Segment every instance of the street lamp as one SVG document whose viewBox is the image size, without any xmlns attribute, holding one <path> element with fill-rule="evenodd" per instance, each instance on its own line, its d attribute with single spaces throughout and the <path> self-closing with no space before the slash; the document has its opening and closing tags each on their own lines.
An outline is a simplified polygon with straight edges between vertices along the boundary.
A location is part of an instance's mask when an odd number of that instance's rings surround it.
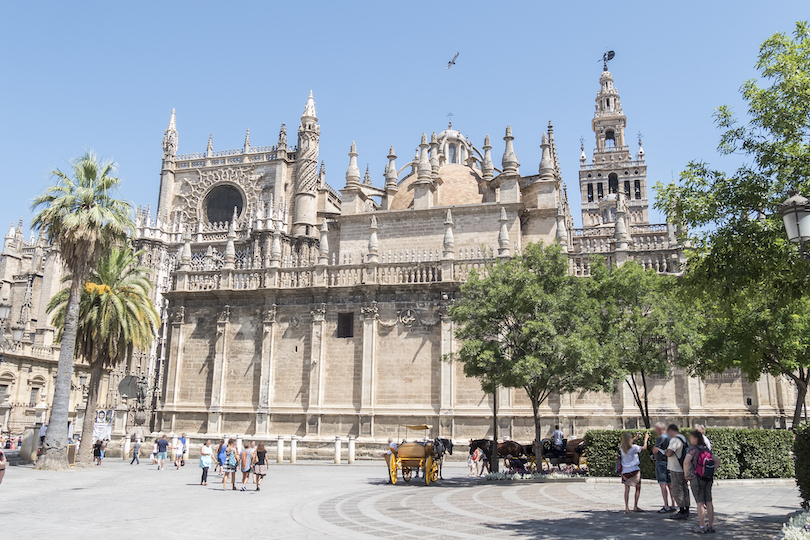
<svg viewBox="0 0 810 540">
<path fill-rule="evenodd" d="M 810 240 L 810 200 L 792 191 L 789 198 L 778 206 L 778 211 L 783 220 L 789 241 L 800 246 L 800 254 L 803 259 L 810 260 L 810 255 L 807 251 L 807 245 Z"/>
<path fill-rule="evenodd" d="M 4 321 L 8 319 L 10 315 L 12 306 L 8 301 L 4 299 L 0 304 L 0 320 Z"/>
</svg>

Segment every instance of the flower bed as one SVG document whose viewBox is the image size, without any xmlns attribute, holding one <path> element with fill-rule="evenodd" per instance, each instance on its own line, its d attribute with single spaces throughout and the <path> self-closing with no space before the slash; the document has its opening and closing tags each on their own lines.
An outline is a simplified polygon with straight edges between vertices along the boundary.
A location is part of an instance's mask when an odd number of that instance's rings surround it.
<svg viewBox="0 0 810 540">
<path fill-rule="evenodd" d="M 787 523 L 783 525 L 782 534 L 780 538 L 783 540 L 810 540 L 810 512 L 806 511 L 792 517 Z"/>
<path fill-rule="evenodd" d="M 550 480 L 573 479 L 585 479 L 588 475 L 587 467 L 582 467 L 578 469 L 572 466 L 563 466 L 558 469 L 547 471 L 546 470 L 524 474 L 508 472 L 489 473 L 484 477 L 489 481 L 512 481 L 535 480 Z"/>
</svg>

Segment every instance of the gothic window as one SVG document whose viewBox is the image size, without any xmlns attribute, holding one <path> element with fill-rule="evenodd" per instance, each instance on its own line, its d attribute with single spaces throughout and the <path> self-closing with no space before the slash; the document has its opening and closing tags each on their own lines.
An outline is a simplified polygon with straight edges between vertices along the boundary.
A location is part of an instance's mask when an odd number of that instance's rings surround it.
<svg viewBox="0 0 810 540">
<path fill-rule="evenodd" d="M 590 184 L 587 184 L 587 200 L 590 204 L 594 201 L 593 184 L 588 183 Z"/>
<path fill-rule="evenodd" d="M 449 163 L 457 163 L 457 152 L 456 145 L 451 143 L 450 145 L 449 143 L 448 154 L 448 158 Z"/>
<path fill-rule="evenodd" d="M 626 180 L 625 182 L 624 180 L 624 185 L 625 197 L 628 199 L 632 198 L 631 197 L 631 186 L 630 181 Z"/>
<path fill-rule="evenodd" d="M 234 187 L 227 185 L 220 185 L 211 190 L 205 198 L 204 207 L 207 221 L 211 223 L 229 222 L 233 219 L 234 208 L 237 208 L 237 217 L 242 213 L 244 202 L 240 191 Z"/>
<path fill-rule="evenodd" d="M 30 392 L 29 405 L 30 407 L 34 407 L 38 404 L 39 400 L 39 396 L 41 388 L 37 386 L 31 388 Z"/>
<path fill-rule="evenodd" d="M 354 317 L 354 313 L 338 313 L 337 336 L 339 338 L 350 338 L 354 337 L 353 327 Z"/>
<path fill-rule="evenodd" d="M 615 147 L 615 134 L 613 130 L 608 130 L 605 134 L 605 143 L 606 147 Z"/>
<path fill-rule="evenodd" d="M 634 192 L 635 190 L 634 198 L 637 199 L 641 199 L 641 191 L 640 180 L 635 180 L 634 184 Z"/>
<path fill-rule="evenodd" d="M 618 175 L 615 173 L 610 173 L 608 177 L 609 191 L 610 194 L 616 194 L 618 191 Z"/>
<path fill-rule="evenodd" d="M 604 183 L 600 182 L 597 185 L 597 196 L 598 200 L 602 200 L 604 196 L 603 189 L 603 184 Z"/>
<path fill-rule="evenodd" d="M 3 402 L 5 397 L 8 392 L 9 385 L 5 384 L 0 384 L 0 403 L 2 403 Z"/>
</svg>

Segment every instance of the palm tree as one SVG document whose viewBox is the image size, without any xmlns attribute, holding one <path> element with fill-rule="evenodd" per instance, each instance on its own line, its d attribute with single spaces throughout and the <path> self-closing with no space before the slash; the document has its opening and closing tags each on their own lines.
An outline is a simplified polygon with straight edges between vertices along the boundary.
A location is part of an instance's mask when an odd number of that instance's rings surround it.
<svg viewBox="0 0 810 540">
<path fill-rule="evenodd" d="M 80 299 L 76 346 L 76 353 L 90 364 L 87 406 L 82 431 L 82 437 L 77 459 L 78 464 L 88 465 L 92 462 L 93 426 L 98 403 L 100 383 L 104 372 L 131 358 L 134 348 L 146 349 L 150 346 L 160 324 L 160 318 L 150 298 L 152 286 L 149 269 L 137 265 L 138 258 L 144 251 L 134 253 L 127 247 L 113 247 L 101 257 L 84 284 Z M 48 313 L 53 313 L 53 324 L 60 329 L 56 339 L 62 338 L 62 331 L 69 305 L 70 289 L 66 288 L 55 295 L 47 306 Z"/>
<path fill-rule="evenodd" d="M 63 469 L 68 467 L 66 452 L 69 402 L 81 289 L 86 277 L 105 249 L 124 241 L 132 225 L 131 204 L 113 197 L 120 184 L 113 161 L 102 162 L 92 151 L 70 162 L 73 178 L 56 168 L 51 174 L 57 182 L 32 201 L 32 210 L 37 211 L 32 224 L 35 230 L 45 232 L 50 243 L 57 248 L 65 266 L 72 276 L 65 318 L 49 427 L 44 441 L 42 454 L 36 466 L 41 469 Z"/>
</svg>

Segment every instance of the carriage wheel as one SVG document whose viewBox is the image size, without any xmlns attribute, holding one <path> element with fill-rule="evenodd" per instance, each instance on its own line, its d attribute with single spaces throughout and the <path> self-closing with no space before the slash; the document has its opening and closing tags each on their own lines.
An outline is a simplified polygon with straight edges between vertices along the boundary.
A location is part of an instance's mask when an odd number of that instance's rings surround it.
<svg viewBox="0 0 810 540">
<path fill-rule="evenodd" d="M 423 472 L 426 486 L 430 484 L 431 480 L 433 480 L 433 471 L 434 461 L 432 456 L 428 456 L 424 463 L 424 467 Z"/>
<path fill-rule="evenodd" d="M 397 457 L 391 454 L 389 464 L 390 478 L 392 484 L 396 484 L 397 480 Z"/>
<path fill-rule="evenodd" d="M 404 481 L 408 482 L 411 480 L 412 474 L 411 468 L 403 466 L 402 469 L 402 474 Z"/>
<path fill-rule="evenodd" d="M 440 468 L 440 464 L 441 460 L 435 460 L 433 463 L 431 470 L 431 482 L 436 482 L 439 478 Z"/>
</svg>

